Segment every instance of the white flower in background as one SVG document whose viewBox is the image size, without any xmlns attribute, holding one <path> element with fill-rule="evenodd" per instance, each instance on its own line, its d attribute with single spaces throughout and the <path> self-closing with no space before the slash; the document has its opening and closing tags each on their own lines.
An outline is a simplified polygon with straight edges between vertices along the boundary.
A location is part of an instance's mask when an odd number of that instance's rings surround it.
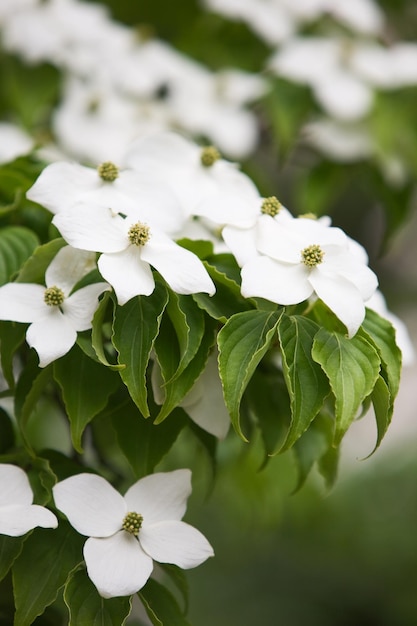
<svg viewBox="0 0 417 626">
<path fill-rule="evenodd" d="M 98 297 L 105 291 L 109 289 L 109 285 L 103 282 L 91 284 L 72 293 L 73 288 L 79 280 L 95 267 L 95 255 L 65 246 L 56 255 L 45 272 L 45 286 L 15 282 L 0 287 L 0 319 L 30 324 L 26 334 L 27 343 L 36 350 L 39 356 L 39 366 L 43 367 L 67 353 L 76 341 L 77 333 L 91 328 L 91 322 L 98 304 Z"/>
<path fill-rule="evenodd" d="M 17 126 L 13 124 L 5 122 L 0 122 L 0 164 L 9 162 L 20 156 L 28 154 L 34 148 L 34 140 L 25 132 Z"/>
<path fill-rule="evenodd" d="M 230 425 L 230 416 L 226 408 L 217 363 L 217 353 L 213 352 L 209 357 L 205 368 L 188 393 L 179 404 L 194 422 L 204 430 L 221 440 L 225 438 L 228 432 Z M 165 395 L 163 386 L 164 382 L 158 365 L 156 360 L 154 360 L 151 379 L 154 399 L 157 404 L 162 405 L 164 401 Z"/>
<path fill-rule="evenodd" d="M 84 546 L 84 556 L 88 575 L 102 596 L 106 598 L 132 595 L 142 588 L 150 576 L 153 569 L 153 560 L 164 563 L 172 563 L 184 569 L 196 567 L 213 555 L 213 549 L 207 540 L 198 530 L 181 520 L 185 513 L 187 499 L 191 492 L 191 473 L 187 468 L 165 473 L 157 473 L 141 479 L 131 486 L 123 497 L 101 476 L 83 473 L 68 478 L 52 487 L 56 507 L 65 514 L 73 527 L 81 534 L 89 537 Z"/>
<path fill-rule="evenodd" d="M 345 124 L 329 118 L 323 118 L 312 121 L 302 128 L 302 136 L 306 143 L 314 148 L 327 157 L 338 162 L 352 162 L 369 158 L 374 152 L 374 148 L 372 139 L 367 129 L 355 123 Z"/>
<path fill-rule="evenodd" d="M 26 473 L 19 467 L 9 464 L 0 464 L 0 534 L 14 537 L 18 537 L 23 535 L 36 527 L 49 528 L 57 528 L 58 522 L 54 514 L 43 506 L 32 504 L 33 500 L 33 493 Z"/>
<path fill-rule="evenodd" d="M 127 152 L 124 164 L 155 181 L 162 180 L 171 188 L 179 199 L 184 213 L 189 216 L 200 215 L 199 208 L 203 202 L 217 207 L 224 206 L 237 195 L 257 195 L 256 187 L 249 177 L 239 171 L 237 165 L 222 159 L 217 149 L 212 146 L 202 147 L 187 139 L 177 134 L 167 132 L 153 135 L 134 142 Z"/>
<path fill-rule="evenodd" d="M 365 301 L 369 299 L 377 288 L 377 277 L 363 261 L 357 249 L 358 244 L 352 245 L 350 240 L 340 229 L 328 226 L 317 220 L 299 218 L 280 222 L 273 220 L 259 222 L 256 244 L 259 254 L 250 258 L 243 266 L 241 271 L 242 279 L 242 294 L 246 297 L 261 297 L 282 305 L 297 304 L 315 295 L 321 299 L 345 325 L 350 338 L 356 333 L 365 316 Z"/>
<path fill-rule="evenodd" d="M 121 306 L 136 295 L 150 295 L 156 287 L 151 267 L 156 269 L 175 292 L 185 294 L 204 292 L 212 295 L 215 291 L 215 286 L 199 258 L 189 251 L 179 246 L 158 227 L 152 217 L 145 214 L 138 208 L 130 207 L 127 215 L 122 215 L 117 212 L 117 206 L 105 210 L 103 206 L 87 202 L 79 202 L 70 208 L 55 215 L 53 221 L 65 239 L 74 247 L 102 253 L 98 261 L 98 267 L 103 278 L 111 284 Z"/>
<path fill-rule="evenodd" d="M 370 299 L 365 302 L 366 307 L 373 310 L 391 323 L 395 330 L 396 336 L 396 342 L 402 353 L 402 364 L 405 366 L 411 366 L 415 361 L 416 355 L 415 350 L 406 326 L 402 320 L 388 309 L 384 296 L 378 289 Z"/>
</svg>

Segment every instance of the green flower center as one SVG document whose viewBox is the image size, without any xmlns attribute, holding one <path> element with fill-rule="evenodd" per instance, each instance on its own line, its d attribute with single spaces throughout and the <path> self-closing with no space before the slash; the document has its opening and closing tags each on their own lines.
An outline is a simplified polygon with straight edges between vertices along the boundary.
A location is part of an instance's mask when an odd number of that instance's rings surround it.
<svg viewBox="0 0 417 626">
<path fill-rule="evenodd" d="M 106 182 L 112 182 L 116 180 L 119 174 L 119 170 L 117 166 L 113 163 L 108 161 L 99 165 L 97 169 L 99 176 Z"/>
<path fill-rule="evenodd" d="M 59 287 L 53 286 L 46 289 L 44 293 L 44 302 L 49 306 L 60 306 L 64 301 L 65 297 L 63 291 Z"/>
<path fill-rule="evenodd" d="M 128 237 L 131 244 L 138 246 L 143 246 L 149 241 L 150 237 L 150 228 L 145 224 L 138 222 L 130 227 L 128 233 Z"/>
<path fill-rule="evenodd" d="M 221 153 L 213 146 L 207 146 L 202 149 L 200 157 L 201 163 L 204 167 L 211 167 L 215 162 L 221 158 Z"/>
<path fill-rule="evenodd" d="M 278 199 L 274 196 L 263 199 L 261 207 L 261 213 L 275 217 L 281 210 L 282 206 Z"/>
<path fill-rule="evenodd" d="M 324 253 L 320 246 L 316 244 L 314 244 L 304 248 L 301 252 L 301 260 L 307 267 L 312 268 L 318 265 L 323 261 Z"/>
<path fill-rule="evenodd" d="M 136 536 L 139 534 L 140 529 L 142 525 L 143 520 L 143 516 L 135 512 L 128 512 L 123 521 L 122 528 L 126 531 Z"/>
</svg>

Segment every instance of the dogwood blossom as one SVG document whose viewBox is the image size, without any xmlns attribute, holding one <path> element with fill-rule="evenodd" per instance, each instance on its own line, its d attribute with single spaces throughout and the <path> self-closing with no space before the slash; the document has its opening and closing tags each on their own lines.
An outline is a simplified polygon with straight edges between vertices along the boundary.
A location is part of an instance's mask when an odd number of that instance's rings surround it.
<svg viewBox="0 0 417 626">
<path fill-rule="evenodd" d="M 122 305 L 136 295 L 150 295 L 156 286 L 150 265 L 154 267 L 162 276 L 171 288 L 178 293 L 185 294 L 204 292 L 212 295 L 215 291 L 215 286 L 201 262 L 196 255 L 178 245 L 171 239 L 150 220 L 143 220 L 143 212 L 130 208 L 128 215 L 120 215 L 114 208 L 105 210 L 102 205 L 80 202 L 70 208 L 55 215 L 53 221 L 68 242 L 79 249 L 102 252 L 98 262 L 98 267 L 102 275 L 112 286 L 117 296 L 118 302 Z"/>
<path fill-rule="evenodd" d="M 21 468 L 11 464 L 0 464 L 0 534 L 16 537 L 21 536 L 36 527 L 51 528 L 56 528 L 58 524 L 56 516 L 50 511 L 43 506 L 32 504 L 33 500 L 33 493 L 27 475 Z"/>
<path fill-rule="evenodd" d="M 366 264 L 357 249 L 358 244 L 353 245 L 344 232 L 319 221 L 300 217 L 296 219 L 281 221 L 272 220 L 259 222 L 256 238 L 257 256 L 251 256 L 242 268 L 242 294 L 246 297 L 261 297 L 282 305 L 297 304 L 309 298 L 314 294 L 324 301 L 347 328 L 350 338 L 356 333 L 365 316 L 365 301 L 371 297 L 377 287 L 377 279 L 374 273 Z"/>
<path fill-rule="evenodd" d="M 191 492 L 191 473 L 187 468 L 170 472 L 158 473 L 144 477 L 129 488 L 123 497 L 105 479 L 98 475 L 82 473 L 63 480 L 52 488 L 56 507 L 65 514 L 71 524 L 79 533 L 88 537 L 83 550 L 88 575 L 100 593 L 104 598 L 132 595 L 143 587 L 153 570 L 153 560 L 164 563 L 172 563 L 186 570 L 197 566 L 213 555 L 213 549 L 207 540 L 197 529 L 182 521 L 186 508 L 186 501 Z"/>
<path fill-rule="evenodd" d="M 56 254 L 45 273 L 45 286 L 31 283 L 8 283 L 0 288 L 0 319 L 30 324 L 25 337 L 29 345 L 35 349 L 39 356 L 39 366 L 43 367 L 67 353 L 75 343 L 78 331 L 83 331 L 91 328 L 91 322 L 98 303 L 98 296 L 109 289 L 109 285 L 102 282 L 88 285 L 72 293 L 73 288 L 79 280 L 95 267 L 95 255 L 74 249 L 67 245 Z"/>
</svg>

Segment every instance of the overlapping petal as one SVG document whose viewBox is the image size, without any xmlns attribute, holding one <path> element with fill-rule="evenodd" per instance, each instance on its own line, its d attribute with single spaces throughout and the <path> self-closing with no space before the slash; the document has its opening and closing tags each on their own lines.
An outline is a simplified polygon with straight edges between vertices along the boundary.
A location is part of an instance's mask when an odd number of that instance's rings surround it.
<svg viewBox="0 0 417 626">
<path fill-rule="evenodd" d="M 63 291 L 65 295 L 68 295 L 77 282 L 96 267 L 95 258 L 95 254 L 91 252 L 75 249 L 70 246 L 64 246 L 55 256 L 45 272 L 45 283 L 47 287 L 54 286 L 58 286 Z"/>
<path fill-rule="evenodd" d="M 0 319 L 24 323 L 28 323 L 40 320 L 44 318 L 48 308 L 44 301 L 44 295 L 45 289 L 43 286 L 35 284 L 13 283 L 8 283 L 0 287 Z"/>
<path fill-rule="evenodd" d="M 26 334 L 26 339 L 28 344 L 35 349 L 39 356 L 39 367 L 45 367 L 50 363 L 64 355 L 71 349 L 75 342 L 77 337 L 77 332 L 69 319 L 56 307 L 49 307 L 51 310 L 42 318 L 32 323 L 29 327 Z"/>
<path fill-rule="evenodd" d="M 70 321 L 76 331 L 83 331 L 91 328 L 91 323 L 98 304 L 98 297 L 105 291 L 110 289 L 110 285 L 102 282 L 91 284 L 76 291 L 63 302 L 62 309 L 66 319 Z"/>
<path fill-rule="evenodd" d="M 303 301 L 312 295 L 313 289 L 308 280 L 308 271 L 306 267 L 301 264 L 292 265 L 288 264 L 280 263 L 266 256 L 260 256 L 250 260 L 247 264 L 244 265 L 241 272 L 242 280 L 241 292 L 246 297 L 262 297 L 278 304 L 286 305 L 295 304 Z"/>
<path fill-rule="evenodd" d="M 151 269 L 148 263 L 144 262 L 141 257 L 141 250 L 134 246 L 129 246 L 118 253 L 101 255 L 98 262 L 98 267 L 102 275 L 112 286 L 115 292 L 120 305 L 124 304 L 133 297 L 137 295 L 149 295 L 154 291 L 155 283 Z"/>
<path fill-rule="evenodd" d="M 16 537 L 22 536 L 36 527 L 51 528 L 56 528 L 58 524 L 57 520 L 54 514 L 43 506 L 35 505 L 11 505 L 0 507 L 0 534 Z"/>
<path fill-rule="evenodd" d="M 7 506 L 12 503 L 16 505 L 30 505 L 33 500 L 33 495 L 27 475 L 20 467 L 10 464 L 0 464 L 0 507 Z"/>
</svg>

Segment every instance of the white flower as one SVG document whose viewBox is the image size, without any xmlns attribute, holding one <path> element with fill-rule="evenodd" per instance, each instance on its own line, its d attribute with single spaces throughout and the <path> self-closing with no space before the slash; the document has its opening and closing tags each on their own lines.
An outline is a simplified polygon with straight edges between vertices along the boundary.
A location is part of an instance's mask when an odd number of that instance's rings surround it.
<svg viewBox="0 0 417 626">
<path fill-rule="evenodd" d="M 10 464 L 0 464 L 0 534 L 16 537 L 21 536 L 36 527 L 51 528 L 57 528 L 58 522 L 54 514 L 43 506 L 32 504 L 33 500 L 33 493 L 27 476 L 21 468 Z"/>
<path fill-rule="evenodd" d="M 298 218 L 284 221 L 264 220 L 259 223 L 256 244 L 259 255 L 251 257 L 242 267 L 242 294 L 246 297 L 261 297 L 282 305 L 288 305 L 300 303 L 315 294 L 325 303 L 346 326 L 349 336 L 354 336 L 365 317 L 365 306 L 364 301 L 371 297 L 377 287 L 377 278 L 370 268 L 366 265 L 350 239 L 340 229 L 328 226 L 317 220 Z"/>
<path fill-rule="evenodd" d="M 149 219 L 143 219 L 143 212 L 133 210 L 123 217 L 112 209 L 104 210 L 102 206 L 80 202 L 69 209 L 61 212 L 54 217 L 53 221 L 67 241 L 75 247 L 85 250 L 102 252 L 98 262 L 98 267 L 102 275 L 114 288 L 118 301 L 122 305 L 136 295 L 150 295 L 156 286 L 151 269 L 151 265 L 157 270 L 176 293 L 187 294 L 204 292 L 212 295 L 215 291 L 215 286 L 198 257 L 189 251 L 179 246 L 163 232 Z"/>
<path fill-rule="evenodd" d="M 0 163 L 6 163 L 11 161 L 18 157 L 28 153 L 34 148 L 34 141 L 29 135 L 17 126 L 13 124 L 5 122 L 0 122 Z"/>
<path fill-rule="evenodd" d="M 217 353 L 213 352 L 209 357 L 205 368 L 190 390 L 178 406 L 183 408 L 192 420 L 201 428 L 219 439 L 224 439 L 228 432 L 230 425 L 230 416 L 225 405 L 221 382 L 219 375 L 217 363 Z M 153 391 L 154 399 L 157 404 L 163 404 L 164 400 L 164 396 L 163 379 L 160 370 L 156 361 L 153 366 L 151 379 Z"/>
<path fill-rule="evenodd" d="M 45 286 L 29 283 L 8 283 L 0 288 L 0 319 L 30 324 L 26 334 L 27 343 L 35 349 L 39 356 L 39 364 L 42 368 L 67 353 L 75 343 L 78 331 L 84 331 L 91 328 L 91 322 L 98 303 L 98 296 L 110 287 L 104 282 L 89 285 L 71 293 L 72 289 L 80 279 L 95 267 L 95 255 L 73 249 L 69 246 L 65 246 L 57 254 L 46 270 L 45 277 Z"/>
<path fill-rule="evenodd" d="M 204 536 L 196 529 L 181 520 L 186 510 L 186 501 L 191 492 L 191 473 L 187 468 L 165 473 L 157 473 L 141 479 L 131 486 L 123 497 L 101 476 L 83 473 L 64 480 L 52 487 L 56 505 L 67 517 L 72 526 L 81 534 L 89 537 L 84 546 L 84 556 L 88 575 L 103 597 L 125 596 L 134 594 L 144 586 L 153 569 L 153 560 L 164 563 L 171 563 L 185 569 L 193 568 L 214 554 L 212 548 Z"/>
</svg>

